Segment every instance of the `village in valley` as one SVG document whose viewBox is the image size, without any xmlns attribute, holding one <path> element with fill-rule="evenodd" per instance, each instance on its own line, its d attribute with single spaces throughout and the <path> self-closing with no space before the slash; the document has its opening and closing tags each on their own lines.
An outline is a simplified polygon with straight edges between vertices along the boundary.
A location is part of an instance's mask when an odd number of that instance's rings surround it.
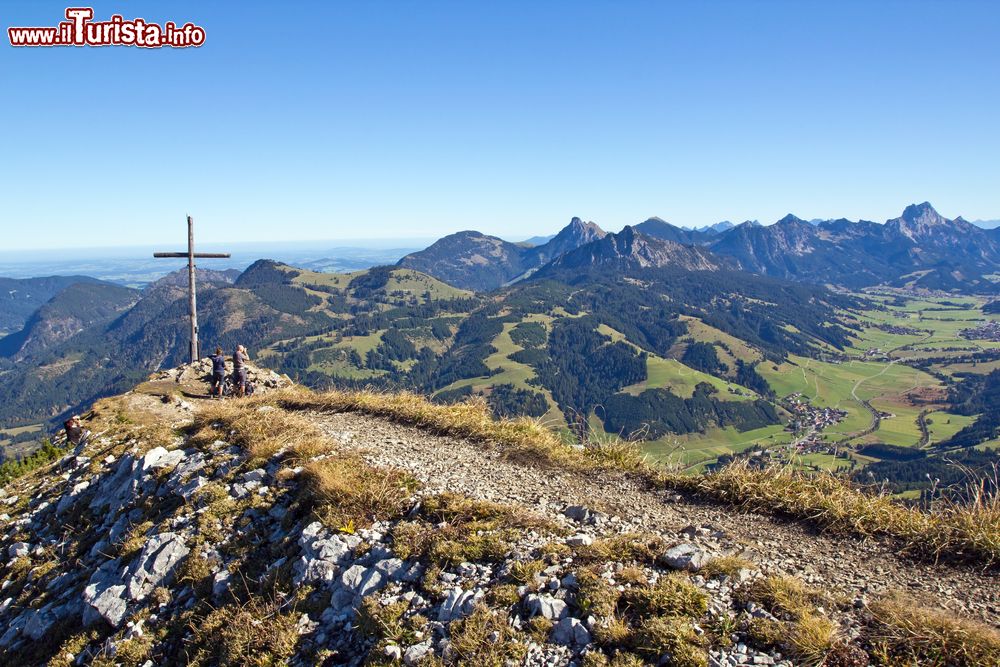
<svg viewBox="0 0 1000 667">
<path fill-rule="evenodd" d="M 1000 342 L 1000 321 L 994 320 L 985 320 L 978 326 L 961 330 L 960 336 L 967 340 L 977 340 L 995 342 Z"/>
<path fill-rule="evenodd" d="M 788 446 L 799 454 L 808 453 L 832 453 L 833 445 L 823 438 L 822 432 L 826 429 L 843 421 L 849 415 L 846 411 L 829 407 L 818 407 L 813 405 L 800 393 L 796 392 L 787 397 L 781 404 L 793 415 L 784 430 L 797 434 L 795 440 Z"/>
</svg>

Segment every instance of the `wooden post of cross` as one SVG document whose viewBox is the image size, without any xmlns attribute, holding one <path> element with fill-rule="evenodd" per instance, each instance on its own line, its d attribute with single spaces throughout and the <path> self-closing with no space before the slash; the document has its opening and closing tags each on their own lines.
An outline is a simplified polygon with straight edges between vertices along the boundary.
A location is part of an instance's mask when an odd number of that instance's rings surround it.
<svg viewBox="0 0 1000 667">
<path fill-rule="evenodd" d="M 187 258 L 188 262 L 189 304 L 190 330 L 190 354 L 192 363 L 200 358 L 198 338 L 198 330 L 196 296 L 196 271 L 195 258 L 230 258 L 230 253 L 194 253 L 194 235 L 193 220 L 191 216 L 187 216 L 188 234 L 188 249 L 186 253 L 180 252 L 171 253 L 167 252 L 154 253 L 154 258 Z"/>
</svg>

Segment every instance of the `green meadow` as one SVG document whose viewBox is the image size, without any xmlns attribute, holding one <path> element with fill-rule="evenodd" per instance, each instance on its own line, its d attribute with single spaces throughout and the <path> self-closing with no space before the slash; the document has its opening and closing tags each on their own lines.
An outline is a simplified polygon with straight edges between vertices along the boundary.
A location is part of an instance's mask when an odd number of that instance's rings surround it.
<svg viewBox="0 0 1000 667">
<path fill-rule="evenodd" d="M 703 434 L 691 434 L 683 436 L 666 436 L 657 440 L 642 443 L 642 449 L 652 461 L 663 463 L 679 464 L 693 471 L 701 470 L 706 465 L 713 462 L 723 455 L 741 452 L 756 446 L 771 448 L 790 443 L 793 435 L 785 431 L 783 425 L 778 424 L 739 433 L 734 427 L 710 429 Z"/>
</svg>

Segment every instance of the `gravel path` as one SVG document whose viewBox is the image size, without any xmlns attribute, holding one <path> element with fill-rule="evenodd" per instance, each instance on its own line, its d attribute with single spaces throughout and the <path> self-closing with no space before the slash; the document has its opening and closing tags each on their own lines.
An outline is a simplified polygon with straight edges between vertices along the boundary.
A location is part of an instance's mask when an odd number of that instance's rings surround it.
<svg viewBox="0 0 1000 667">
<path fill-rule="evenodd" d="M 347 448 L 358 450 L 371 464 L 403 468 L 434 491 L 449 490 L 496 502 L 515 503 L 556 518 L 566 506 L 581 504 L 617 517 L 639 529 L 680 536 L 681 530 L 693 526 L 701 529 L 699 538 L 710 550 L 721 553 L 739 551 L 767 572 L 792 574 L 821 587 L 837 590 L 857 600 L 882 591 L 905 591 L 919 599 L 1000 626 L 1000 583 L 995 570 L 985 571 L 963 566 L 936 565 L 899 556 L 893 546 L 880 540 L 828 537 L 796 522 L 753 513 L 742 513 L 721 505 L 696 502 L 653 489 L 625 474 L 581 474 L 504 460 L 501 449 L 490 444 L 430 434 L 425 431 L 357 413 L 316 414 L 317 424 Z"/>
</svg>

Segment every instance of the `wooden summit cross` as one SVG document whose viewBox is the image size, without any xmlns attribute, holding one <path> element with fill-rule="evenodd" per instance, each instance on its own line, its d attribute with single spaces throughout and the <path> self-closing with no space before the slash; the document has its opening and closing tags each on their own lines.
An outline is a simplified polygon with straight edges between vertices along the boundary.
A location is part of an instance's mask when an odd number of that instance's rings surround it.
<svg viewBox="0 0 1000 667">
<path fill-rule="evenodd" d="M 199 351 L 196 300 L 195 258 L 214 258 L 218 259 L 231 257 L 230 253 L 194 253 L 194 241 L 193 220 L 191 216 L 187 216 L 188 236 L 188 249 L 186 253 L 182 252 L 167 253 L 165 252 L 153 253 L 154 258 L 187 258 L 188 265 L 190 335 L 190 353 L 192 362 L 198 361 L 200 357 Z"/>
</svg>

